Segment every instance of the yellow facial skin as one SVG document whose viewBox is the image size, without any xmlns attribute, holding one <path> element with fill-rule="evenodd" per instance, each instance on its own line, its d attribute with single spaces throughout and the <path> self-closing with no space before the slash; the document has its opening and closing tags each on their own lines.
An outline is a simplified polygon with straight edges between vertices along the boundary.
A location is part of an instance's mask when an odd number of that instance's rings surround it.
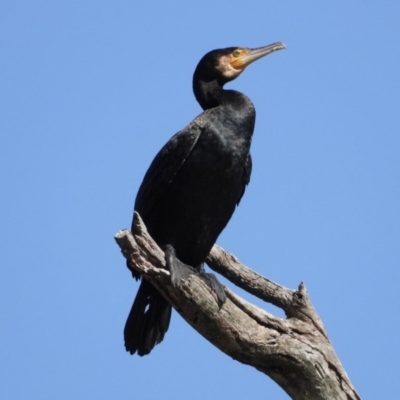
<svg viewBox="0 0 400 400">
<path fill-rule="evenodd" d="M 253 49 L 245 48 L 238 48 L 233 51 L 231 55 L 231 59 L 230 63 L 231 67 L 238 70 L 242 70 L 255 61 L 271 53 L 282 49 L 286 49 L 286 46 L 282 42 L 278 42 L 270 45 L 258 48 Z"/>
</svg>

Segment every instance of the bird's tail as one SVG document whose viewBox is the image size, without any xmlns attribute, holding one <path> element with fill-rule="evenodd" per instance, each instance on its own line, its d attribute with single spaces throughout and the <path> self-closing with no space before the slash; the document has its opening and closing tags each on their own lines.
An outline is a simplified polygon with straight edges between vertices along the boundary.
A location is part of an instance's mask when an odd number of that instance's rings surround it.
<svg viewBox="0 0 400 400">
<path fill-rule="evenodd" d="M 143 278 L 125 325 L 124 333 L 125 347 L 130 354 L 137 352 L 139 356 L 149 354 L 156 344 L 160 343 L 168 329 L 171 316 L 171 306 L 153 286 Z"/>
</svg>

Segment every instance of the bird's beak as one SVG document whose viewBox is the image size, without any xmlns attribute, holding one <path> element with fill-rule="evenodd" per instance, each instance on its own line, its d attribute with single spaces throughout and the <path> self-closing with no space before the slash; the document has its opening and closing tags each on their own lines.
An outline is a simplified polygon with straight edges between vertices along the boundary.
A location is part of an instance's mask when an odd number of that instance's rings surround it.
<svg viewBox="0 0 400 400">
<path fill-rule="evenodd" d="M 252 63 L 257 60 L 261 58 L 278 50 L 286 49 L 286 46 L 281 42 L 277 42 L 263 47 L 252 49 L 247 49 L 243 54 L 238 57 L 233 59 L 230 64 L 234 68 L 240 70 L 245 68 Z"/>
</svg>

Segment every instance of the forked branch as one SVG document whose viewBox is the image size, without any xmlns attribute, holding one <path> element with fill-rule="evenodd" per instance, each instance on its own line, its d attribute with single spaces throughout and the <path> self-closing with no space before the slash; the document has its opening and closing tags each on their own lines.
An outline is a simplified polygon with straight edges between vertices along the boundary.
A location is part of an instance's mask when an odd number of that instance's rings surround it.
<svg viewBox="0 0 400 400">
<path fill-rule="evenodd" d="M 297 291 L 288 289 L 265 278 L 241 264 L 237 258 L 215 245 L 207 259 L 209 266 L 243 289 L 264 300 L 281 308 L 286 312 L 287 319 L 279 318 L 241 298 L 226 287 L 227 301 L 220 307 L 214 293 L 197 275 L 193 274 L 187 281 L 182 281 L 175 289 L 171 284 L 163 253 L 148 233 L 139 215 L 135 215 L 136 226 L 133 234 L 127 230 L 118 232 L 115 238 L 125 258 L 131 262 L 143 276 L 155 286 L 188 323 L 210 342 L 231 357 L 266 374 L 282 387 L 293 400 L 360 400 L 337 356 L 329 340 L 322 323 L 310 301 L 305 286 L 301 283 Z"/>
</svg>

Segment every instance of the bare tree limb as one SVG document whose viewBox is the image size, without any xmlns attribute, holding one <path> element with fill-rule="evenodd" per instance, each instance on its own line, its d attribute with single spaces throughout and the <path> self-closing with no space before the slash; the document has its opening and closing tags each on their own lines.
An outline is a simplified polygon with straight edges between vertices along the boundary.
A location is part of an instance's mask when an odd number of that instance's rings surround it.
<svg viewBox="0 0 400 400">
<path fill-rule="evenodd" d="M 206 261 L 212 268 L 240 287 L 260 298 L 283 309 L 288 318 L 282 319 L 244 300 L 226 288 L 227 299 L 221 308 L 214 294 L 198 275 L 193 274 L 187 281 L 183 281 L 175 288 L 171 286 L 169 273 L 165 268 L 164 254 L 150 236 L 137 213 L 134 234 L 127 230 L 118 232 L 115 238 L 127 260 L 148 280 L 155 286 L 188 323 L 214 345 L 231 357 L 245 364 L 250 365 L 267 375 L 280 385 L 293 400 L 360 400 L 337 356 L 329 340 L 322 323 L 310 301 L 305 286 L 301 283 L 297 291 L 285 288 L 265 278 L 241 264 L 235 257 L 215 245 Z"/>
<path fill-rule="evenodd" d="M 207 264 L 215 271 L 219 273 L 226 278 L 239 287 L 261 299 L 274 305 L 284 310 L 288 318 L 297 318 L 305 322 L 314 324 L 321 334 L 327 337 L 324 327 L 308 297 L 308 293 L 303 283 L 300 284 L 297 291 L 291 290 L 271 281 L 240 263 L 237 258 L 220 247 L 215 245 L 206 260 Z"/>
</svg>

